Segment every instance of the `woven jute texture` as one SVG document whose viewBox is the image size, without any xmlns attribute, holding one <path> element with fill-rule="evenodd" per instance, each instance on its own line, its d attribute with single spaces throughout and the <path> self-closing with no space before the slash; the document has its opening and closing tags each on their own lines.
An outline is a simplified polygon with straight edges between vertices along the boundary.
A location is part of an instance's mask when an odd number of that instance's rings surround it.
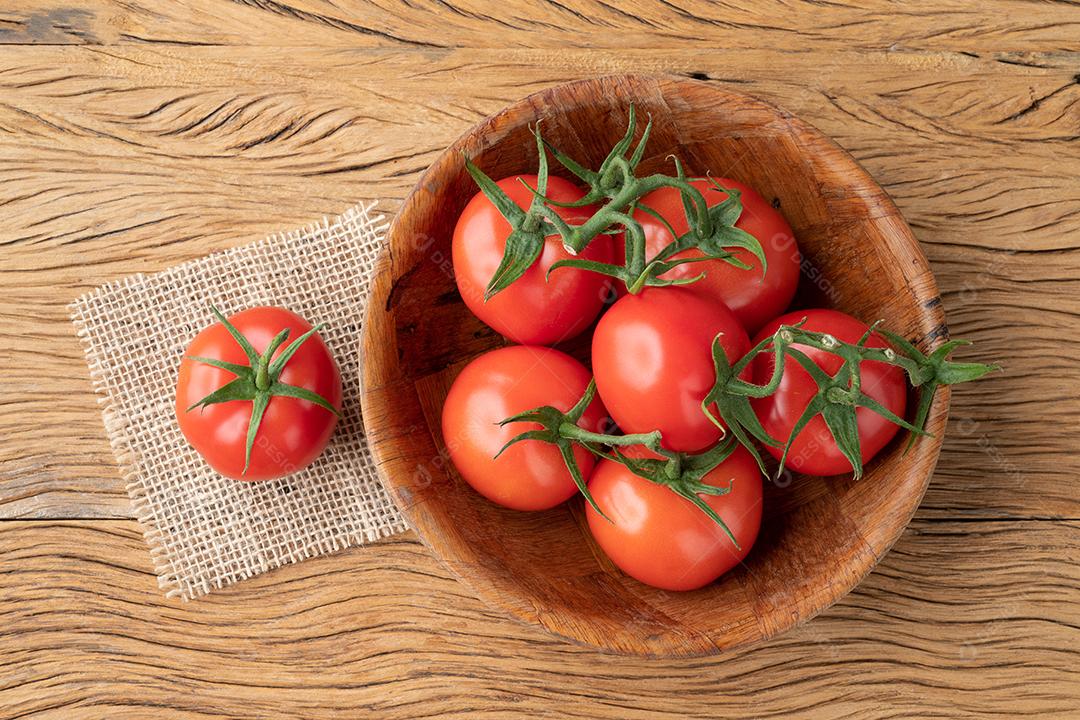
<svg viewBox="0 0 1080 720">
<path fill-rule="evenodd" d="M 364 438 L 359 399 L 359 338 L 370 273 L 387 225 L 371 206 L 357 206 L 336 219 L 222 252 L 151 275 L 138 275 L 105 285 L 72 303 L 71 316 L 84 347 L 94 387 L 101 396 L 105 426 L 165 594 L 189 599 L 282 565 L 370 541 L 405 530 L 405 523 L 378 479 Z M 327 449 L 309 468 L 280 480 L 248 483 L 226 479 L 213 472 L 183 438 L 174 415 L 174 390 L 179 363 L 187 343 L 214 320 L 208 307 L 212 302 L 227 315 L 257 305 L 280 305 L 324 326 L 320 333 L 340 365 L 344 391 L 342 419 Z"/>
</svg>

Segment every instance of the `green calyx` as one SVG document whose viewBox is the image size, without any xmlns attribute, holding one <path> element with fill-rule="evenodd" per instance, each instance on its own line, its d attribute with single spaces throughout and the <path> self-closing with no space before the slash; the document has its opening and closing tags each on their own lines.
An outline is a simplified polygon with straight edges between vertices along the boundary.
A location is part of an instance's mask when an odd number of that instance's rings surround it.
<svg viewBox="0 0 1080 720">
<path fill-rule="evenodd" d="M 957 347 L 968 344 L 964 341 L 949 341 L 927 356 L 904 338 L 872 325 L 856 344 L 843 342 L 829 334 L 804 330 L 800 324 L 780 326 L 774 334 L 761 342 L 736 363 L 731 364 L 718 338 L 713 342 L 713 357 L 717 381 L 702 403 L 702 411 L 718 426 L 726 429 L 751 452 L 764 472 L 765 465 L 751 438 L 774 447 L 784 447 L 777 474 L 782 473 L 788 452 L 797 436 L 816 415 L 822 416 L 838 448 L 851 465 L 855 478 L 861 477 L 863 470 L 857 420 L 857 408 L 866 408 L 910 432 L 908 448 L 918 435 L 926 435 L 924 426 L 937 387 L 975 380 L 999 368 L 979 363 L 955 363 L 946 358 Z M 778 390 L 787 358 L 794 359 L 810 376 L 818 387 L 784 443 L 768 435 L 751 407 L 750 399 L 766 397 Z M 919 399 L 914 421 L 909 423 L 862 391 L 860 364 L 866 359 L 900 367 L 905 371 L 912 386 L 918 389 Z M 756 356 L 766 351 L 774 354 L 773 374 L 765 385 L 755 385 L 739 378 Z M 831 377 L 795 345 L 814 348 L 834 354 L 843 360 L 839 370 Z M 869 347 L 865 344 L 875 332 L 900 349 Z M 718 409 L 719 419 L 709 409 L 714 406 Z"/>
<path fill-rule="evenodd" d="M 466 167 L 479 186 L 512 227 L 503 258 L 484 295 L 489 298 L 519 278 L 538 258 L 546 236 L 558 233 L 568 253 L 577 256 L 599 235 L 623 233 L 625 246 L 624 263 L 620 265 L 575 257 L 552 264 L 548 274 L 561 267 L 572 267 L 605 275 L 623 282 L 630 293 L 639 293 L 644 287 L 692 284 L 705 275 L 665 280 L 661 276 L 680 264 L 720 259 L 744 270 L 751 267 L 734 256 L 731 249 L 746 249 L 758 259 L 763 275 L 768 265 L 759 240 L 735 226 L 743 210 L 740 192 L 710 180 L 713 186 L 728 196 L 710 208 L 703 194 L 691 183 L 678 159 L 673 157 L 676 175 L 654 174 L 639 178 L 635 173 L 643 157 L 653 123 L 650 118 L 635 146 L 637 123 L 634 105 L 630 105 L 627 131 L 594 172 L 542 139 L 538 127 L 534 130 L 539 155 L 538 188 L 529 188 L 534 197 L 528 212 L 523 211 L 466 158 Z M 547 152 L 589 188 L 583 198 L 571 203 L 558 202 L 545 196 L 548 173 Z M 669 222 L 653 209 L 639 202 L 646 194 L 663 187 L 677 188 L 681 196 L 689 230 L 678 237 Z M 637 209 L 661 222 L 675 239 L 653 257 L 648 259 L 644 229 L 634 216 Z M 560 216 L 556 208 L 583 207 L 598 203 L 602 205 L 581 225 L 571 225 Z M 675 258 L 678 254 L 693 247 L 701 251 L 701 256 Z"/>
<path fill-rule="evenodd" d="M 732 487 L 717 487 L 703 482 L 704 476 L 729 457 L 736 446 L 734 441 L 722 442 L 707 452 L 696 455 L 669 452 L 661 446 L 662 435 L 659 431 L 623 435 L 601 434 L 584 429 L 578 425 L 586 409 L 594 399 L 596 391 L 595 380 L 591 380 L 580 400 L 570 410 L 563 412 L 551 406 L 538 407 L 507 418 L 499 422 L 500 426 L 515 422 L 529 422 L 541 425 L 540 429 L 528 430 L 514 437 L 501 448 L 496 458 L 512 446 L 523 441 L 539 441 L 556 445 L 578 489 L 595 511 L 610 521 L 592 497 L 574 454 L 574 446 L 581 446 L 599 457 L 621 463 L 635 474 L 663 486 L 692 503 L 720 526 L 738 548 L 738 544 L 730 530 L 715 511 L 700 495 L 725 495 Z M 630 458 L 618 448 L 634 445 L 644 446 L 662 458 Z"/>
<path fill-rule="evenodd" d="M 1000 366 L 977 363 L 959 363 L 948 360 L 948 356 L 958 347 L 970 345 L 970 340 L 951 340 L 944 343 L 927 355 L 923 353 L 905 338 L 884 329 L 877 329 L 877 332 L 903 353 L 908 363 L 902 367 L 907 371 L 910 382 L 919 389 L 918 401 L 913 425 L 924 427 L 936 390 L 942 385 L 950 385 L 977 380 L 990 372 L 1000 370 Z M 910 448 L 916 438 L 913 434 L 909 439 L 907 447 Z"/>
<path fill-rule="evenodd" d="M 740 376 L 756 355 L 761 353 L 772 342 L 772 338 L 768 338 L 760 343 L 733 365 L 729 360 L 718 336 L 713 341 L 712 351 L 716 380 L 714 386 L 706 395 L 701 404 L 702 412 L 719 428 L 732 434 L 736 440 L 749 450 L 763 473 L 767 473 L 764 463 L 751 438 L 775 447 L 781 446 L 780 442 L 769 435 L 762 425 L 750 402 L 750 398 L 770 396 L 777 389 L 782 373 L 783 351 L 776 349 L 776 364 L 781 370 L 775 374 L 770 383 L 764 386 L 758 386 L 743 380 Z M 715 406 L 720 417 L 716 417 L 710 409 Z"/>
<path fill-rule="evenodd" d="M 671 452 L 659 447 L 650 448 L 664 458 L 629 458 L 616 447 L 607 457 L 621 463 L 638 476 L 667 488 L 696 506 L 722 529 L 737 549 L 741 549 L 736 538 L 723 520 L 700 495 L 722 496 L 730 493 L 733 488 L 733 480 L 726 486 L 716 486 L 705 483 L 703 478 L 729 457 L 737 446 L 736 441 L 729 437 L 703 453 L 691 455 Z"/>
<path fill-rule="evenodd" d="M 259 355 L 244 335 L 215 307 L 211 305 L 211 310 L 244 352 L 248 360 L 248 365 L 236 364 L 215 359 L 195 356 L 186 356 L 191 360 L 225 370 L 233 374 L 235 378 L 187 408 L 187 412 L 214 404 L 236 401 L 252 401 L 252 411 L 246 439 L 244 474 L 248 468 L 254 440 L 271 397 L 278 396 L 306 400 L 322 407 L 340 417 L 340 412 L 322 396 L 308 389 L 280 382 L 279 378 L 286 364 L 305 341 L 317 332 L 322 326 L 317 325 L 292 342 L 275 359 L 274 354 L 285 342 L 290 334 L 289 329 L 284 329 L 276 335 L 263 353 Z"/>
<path fill-rule="evenodd" d="M 515 422 L 529 422 L 541 424 L 542 428 L 523 432 L 508 441 L 495 456 L 497 458 L 510 447 L 521 441 L 534 440 L 546 442 L 557 446 L 576 486 L 595 511 L 606 518 L 591 495 L 573 452 L 575 444 L 581 445 L 598 455 L 602 446 L 629 445 L 643 445 L 655 450 L 660 447 L 660 432 L 626 435 L 609 435 L 592 432 L 580 427 L 578 423 L 595 396 L 596 390 L 595 380 L 591 380 L 583 395 L 573 407 L 565 413 L 551 406 L 542 406 L 509 417 L 499 422 L 500 426 Z"/>
<path fill-rule="evenodd" d="M 511 232 L 507 238 L 503 257 L 485 290 L 485 302 L 522 276 L 541 254 L 547 236 L 555 232 L 543 215 L 543 195 L 546 191 L 548 174 L 547 159 L 538 126 L 534 129 L 539 157 L 539 163 L 536 188 L 529 209 L 524 211 L 488 176 L 472 163 L 469 158 L 464 157 L 465 167 L 487 199 L 495 206 L 511 226 Z"/>
</svg>

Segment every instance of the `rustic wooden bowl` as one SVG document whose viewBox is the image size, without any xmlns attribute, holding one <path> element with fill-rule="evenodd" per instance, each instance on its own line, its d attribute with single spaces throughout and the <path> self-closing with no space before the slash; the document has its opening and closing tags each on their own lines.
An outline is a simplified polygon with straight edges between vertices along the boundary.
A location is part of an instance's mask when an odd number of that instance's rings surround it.
<svg viewBox="0 0 1080 720">
<path fill-rule="evenodd" d="M 745 563 L 710 586 L 689 593 L 669 593 L 646 586 L 622 574 L 600 553 L 583 525 L 580 498 L 545 513 L 520 513 L 490 504 L 463 482 L 449 462 L 440 431 L 441 404 L 453 379 L 469 358 L 506 343 L 469 313 L 459 296 L 452 277 L 450 242 L 456 216 L 477 189 L 463 167 L 463 152 L 494 178 L 536 169 L 535 145 L 529 127 L 541 119 L 546 139 L 595 167 L 625 129 L 629 103 L 655 122 L 644 171 L 671 167 L 667 155 L 677 153 L 692 173 L 734 177 L 754 187 L 780 207 L 795 231 L 806 262 L 798 304 L 828 304 L 868 321 L 886 317 L 889 326 L 926 348 L 947 334 L 936 284 L 920 246 L 889 197 L 847 153 L 814 128 L 768 103 L 707 84 L 669 77 L 613 76 L 571 83 L 531 95 L 476 126 L 439 157 L 406 200 L 389 232 L 389 242 L 376 267 L 364 328 L 363 412 L 370 445 L 384 482 L 421 540 L 460 578 L 491 605 L 567 638 L 615 652 L 658 655 L 699 655 L 763 640 L 810 618 L 854 588 L 898 538 L 920 502 L 937 460 L 949 402 L 947 388 L 934 401 L 927 426 L 934 437 L 920 439 L 906 455 L 900 437 L 870 464 L 863 479 L 794 477 L 767 486 L 762 534 Z M 585 358 L 586 337 L 568 349 Z"/>
</svg>

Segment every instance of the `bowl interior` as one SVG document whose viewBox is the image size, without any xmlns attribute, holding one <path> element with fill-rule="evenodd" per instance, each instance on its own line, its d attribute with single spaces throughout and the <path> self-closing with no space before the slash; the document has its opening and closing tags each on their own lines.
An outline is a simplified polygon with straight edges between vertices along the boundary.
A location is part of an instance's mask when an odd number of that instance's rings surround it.
<svg viewBox="0 0 1080 720">
<path fill-rule="evenodd" d="M 688 593 L 668 593 L 640 584 L 617 571 L 594 544 L 583 524 L 580 497 L 547 513 L 521 513 L 503 509 L 480 497 L 461 480 L 447 458 L 440 430 L 441 405 L 453 378 L 470 358 L 506 342 L 469 313 L 456 291 L 450 260 L 450 241 L 456 217 L 477 188 L 462 166 L 463 152 L 493 178 L 536 170 L 535 144 L 529 127 L 541 119 L 544 136 L 570 155 L 595 167 L 625 130 L 629 103 L 655 123 L 643 171 L 670 169 L 669 154 L 678 154 L 692 174 L 734 177 L 754 187 L 782 211 L 796 232 L 804 265 L 797 305 L 830 305 L 868 321 L 885 318 L 889 327 L 926 347 L 947 333 L 936 287 L 920 247 L 888 196 L 845 152 L 813 128 L 767 103 L 697 82 L 663 77 L 617 76 L 571 83 L 529 96 L 479 125 L 450 147 L 423 176 L 391 227 L 388 247 L 376 270 L 364 328 L 363 410 L 370 443 L 384 481 L 420 537 L 445 564 L 491 604 L 566 637 L 618 652 L 691 656 L 761 640 L 814 615 L 856 585 L 898 537 L 920 501 L 936 461 L 948 403 L 947 391 L 937 397 L 927 427 L 935 436 L 921 439 L 906 455 L 898 438 L 872 463 L 861 481 L 790 476 L 766 485 L 764 523 L 759 540 L 744 564 L 708 587 Z M 564 348 L 584 359 L 587 336 Z"/>
</svg>

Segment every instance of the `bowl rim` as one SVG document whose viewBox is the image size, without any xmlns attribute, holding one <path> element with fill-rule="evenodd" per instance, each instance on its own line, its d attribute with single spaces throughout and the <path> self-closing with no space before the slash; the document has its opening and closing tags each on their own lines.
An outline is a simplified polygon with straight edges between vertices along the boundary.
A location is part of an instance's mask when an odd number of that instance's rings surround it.
<svg viewBox="0 0 1080 720">
<path fill-rule="evenodd" d="M 388 304 L 394 285 L 392 259 L 400 227 L 411 219 L 418 195 L 438 180 L 465 150 L 487 147 L 483 134 L 500 120 L 530 107 L 545 107 L 545 99 L 578 88 L 602 88 L 609 83 L 670 83 L 702 86 L 719 95 L 727 95 L 761 107 L 792 128 L 808 133 L 819 143 L 814 152 L 830 152 L 835 160 L 846 163 L 852 173 L 852 183 L 880 190 L 880 202 L 900 221 L 897 229 L 926 276 L 926 294 L 937 301 L 921 303 L 920 314 L 934 321 L 925 338 L 934 344 L 948 340 L 948 330 L 936 279 L 917 238 L 889 195 L 846 149 L 813 125 L 773 103 L 750 94 L 669 73 L 613 73 L 549 86 L 516 100 L 470 127 L 440 154 L 422 174 L 403 201 L 387 231 L 386 240 L 371 271 L 371 289 L 364 311 L 361 345 L 360 391 L 363 417 L 367 418 L 373 377 L 364 346 L 371 347 L 369 338 L 380 323 L 370 322 L 376 309 Z M 940 454 L 951 397 L 949 386 L 940 387 L 927 416 L 927 429 L 934 433 L 921 439 L 908 451 L 929 457 L 922 476 L 901 509 L 902 519 L 889 534 L 871 544 L 861 531 L 859 536 L 872 552 L 857 556 L 857 570 L 841 582 L 825 584 L 809 597 L 813 599 L 805 611 L 789 613 L 788 618 L 756 637 L 725 645 L 698 645 L 673 649 L 669 646 L 642 651 L 579 636 L 543 622 L 543 613 L 530 616 L 520 610 L 521 603 L 507 603 L 462 572 L 453 558 L 446 557 L 417 526 L 414 509 L 402 502 L 395 490 L 395 480 L 386 469 L 388 442 L 373 438 L 365 419 L 365 428 L 377 475 L 420 541 L 447 570 L 488 606 L 523 625 L 540 628 L 573 644 L 610 654 L 650 657 L 705 657 L 760 644 L 808 621 L 855 589 L 885 556 L 908 527 L 932 479 Z M 390 282 L 376 282 L 388 276 Z M 893 443 L 902 438 L 899 432 Z"/>
</svg>

